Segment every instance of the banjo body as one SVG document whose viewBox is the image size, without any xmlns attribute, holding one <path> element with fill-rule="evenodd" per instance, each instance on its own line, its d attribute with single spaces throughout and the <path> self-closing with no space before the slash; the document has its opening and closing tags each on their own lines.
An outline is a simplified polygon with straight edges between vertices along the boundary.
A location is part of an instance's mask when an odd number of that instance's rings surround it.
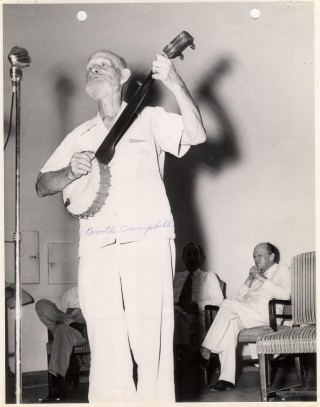
<svg viewBox="0 0 320 407">
<path fill-rule="evenodd" d="M 98 212 L 99 212 L 105 203 L 108 196 L 111 185 L 111 176 L 110 169 L 107 165 L 100 163 L 95 157 L 91 162 L 92 164 L 91 172 L 75 180 L 65 187 L 62 193 L 63 195 L 63 201 L 66 208 L 71 215 L 83 219 L 93 217 Z"/>
<path fill-rule="evenodd" d="M 66 208 L 69 213 L 74 216 L 83 219 L 92 217 L 101 210 L 107 199 L 111 185 L 111 178 L 110 169 L 108 165 L 112 159 L 115 153 L 115 147 L 130 126 L 134 120 L 136 112 L 149 90 L 155 80 L 151 77 L 154 73 L 150 72 L 143 84 L 141 84 L 126 107 L 121 114 L 95 153 L 95 157 L 92 161 L 92 169 L 90 173 L 75 180 L 65 187 L 63 191 L 63 201 Z M 177 57 L 183 58 L 182 52 L 189 46 L 193 49 L 195 48 L 193 37 L 184 30 L 178 36 L 163 49 L 163 52 L 168 58 L 173 59 Z"/>
</svg>

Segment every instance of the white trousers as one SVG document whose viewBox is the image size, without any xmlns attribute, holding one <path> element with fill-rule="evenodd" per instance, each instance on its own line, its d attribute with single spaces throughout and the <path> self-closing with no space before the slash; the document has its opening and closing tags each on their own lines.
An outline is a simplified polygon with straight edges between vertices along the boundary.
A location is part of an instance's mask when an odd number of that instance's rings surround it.
<svg viewBox="0 0 320 407">
<path fill-rule="evenodd" d="M 79 299 L 84 316 L 86 320 L 91 351 L 91 362 L 89 396 L 89 403 L 124 402 L 174 402 L 173 349 L 173 291 L 172 286 L 175 257 L 174 241 L 168 239 L 149 240 L 120 244 L 116 243 L 88 253 L 80 258 L 79 267 Z M 133 378 L 133 366 L 130 348 L 138 368 L 138 383 L 136 389 Z"/>
<path fill-rule="evenodd" d="M 240 301 L 229 299 L 225 299 L 210 328 L 202 345 L 213 353 L 219 354 L 221 368 L 219 380 L 224 380 L 235 384 L 236 360 L 236 354 L 237 340 L 240 330 L 257 326 L 264 325 L 269 323 L 268 312 L 268 306 L 266 302 L 259 302 Z"/>
</svg>

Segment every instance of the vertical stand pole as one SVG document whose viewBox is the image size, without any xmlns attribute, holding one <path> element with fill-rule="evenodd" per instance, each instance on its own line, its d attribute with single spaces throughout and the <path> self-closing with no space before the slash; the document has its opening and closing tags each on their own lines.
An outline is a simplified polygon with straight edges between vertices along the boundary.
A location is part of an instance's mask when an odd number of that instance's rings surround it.
<svg viewBox="0 0 320 407">
<path fill-rule="evenodd" d="M 16 161 L 15 216 L 15 223 L 16 229 L 13 237 L 15 249 L 15 305 L 15 361 L 16 369 L 15 373 L 16 379 L 16 404 L 21 404 L 21 314 L 22 298 L 21 275 L 21 243 L 20 220 L 20 115 L 20 84 L 22 77 L 22 68 L 30 66 L 31 60 L 26 49 L 16 46 L 10 50 L 8 57 L 10 64 L 11 62 L 10 76 L 12 79 L 12 89 L 16 94 Z"/>
<path fill-rule="evenodd" d="M 15 362 L 16 368 L 15 374 L 16 380 L 16 404 L 21 404 L 21 296 L 21 243 L 20 220 L 20 104 L 20 77 L 16 76 L 13 82 L 13 91 L 16 92 L 16 168 L 15 203 L 15 232 L 14 236 L 15 252 L 15 280 L 16 292 L 15 315 Z M 22 78 L 22 72 L 20 73 Z"/>
</svg>

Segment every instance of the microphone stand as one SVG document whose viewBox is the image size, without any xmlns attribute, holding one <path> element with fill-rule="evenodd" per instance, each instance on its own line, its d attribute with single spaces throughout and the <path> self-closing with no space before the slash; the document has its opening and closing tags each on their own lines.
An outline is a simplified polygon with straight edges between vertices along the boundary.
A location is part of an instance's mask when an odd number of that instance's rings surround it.
<svg viewBox="0 0 320 407">
<path fill-rule="evenodd" d="M 10 74 L 12 81 L 12 92 L 16 94 L 16 145 L 15 153 L 16 157 L 15 164 L 16 171 L 15 196 L 15 232 L 13 236 L 15 251 L 15 284 L 16 288 L 15 305 L 15 359 L 16 397 L 16 404 L 21 404 L 21 306 L 22 302 L 21 271 L 21 243 L 20 220 L 20 115 L 21 117 L 20 106 L 21 92 L 20 83 L 22 79 L 22 68 L 29 66 L 31 61 L 27 51 L 19 46 L 15 46 L 10 51 L 8 58 L 11 64 Z"/>
<path fill-rule="evenodd" d="M 20 220 L 20 122 L 21 110 L 20 112 L 21 88 L 20 84 L 22 77 L 22 70 L 15 66 L 11 66 L 10 73 L 12 80 L 12 90 L 16 95 L 16 140 L 15 149 L 16 155 L 15 166 L 16 170 L 15 173 L 16 177 L 15 190 L 15 232 L 13 236 L 15 251 L 15 283 L 16 287 L 15 310 L 15 362 L 16 370 L 15 368 L 16 388 L 16 404 L 21 404 L 21 299 L 22 295 L 21 286 L 21 243 Z"/>
</svg>

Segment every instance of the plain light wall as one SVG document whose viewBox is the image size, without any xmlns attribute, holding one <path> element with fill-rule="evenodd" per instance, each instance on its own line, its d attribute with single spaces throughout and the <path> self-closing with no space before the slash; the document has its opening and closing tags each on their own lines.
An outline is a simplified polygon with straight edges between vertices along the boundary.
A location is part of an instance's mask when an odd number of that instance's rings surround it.
<svg viewBox="0 0 320 407">
<path fill-rule="evenodd" d="M 78 125 L 96 114 L 96 105 L 84 92 L 85 67 L 88 57 L 97 49 L 109 49 L 123 56 L 136 77 L 143 80 L 149 72 L 154 55 L 184 29 L 195 38 L 196 50 L 186 49 L 184 61 L 174 60 L 175 65 L 200 107 L 209 140 L 203 145 L 195 148 L 180 160 L 168 156 L 165 180 L 176 222 L 177 240 L 177 272 L 183 267 L 180 260 L 182 247 L 187 241 L 196 241 L 203 245 L 207 256 L 205 268 L 216 272 L 227 284 L 227 297 L 234 297 L 252 264 L 252 249 L 260 241 L 270 241 L 279 247 L 283 262 L 289 264 L 292 256 L 301 252 L 315 250 L 315 222 L 314 49 L 313 2 L 259 2 L 260 19 L 250 18 L 250 11 L 257 3 L 185 3 L 111 4 L 3 5 L 4 57 L 4 109 L 5 135 L 8 128 L 11 92 L 10 65 L 6 56 L 15 44 L 27 48 L 33 64 L 23 71 L 22 89 L 21 158 L 21 230 L 38 230 L 40 234 L 40 283 L 23 286 L 38 300 L 45 297 L 57 300 L 69 286 L 48 284 L 47 243 L 51 241 L 68 242 L 77 232 L 77 221 L 65 212 L 60 194 L 40 199 L 36 195 L 34 187 L 39 170 L 66 134 Z M 33 304 L 24 310 L 23 327 L 22 371 L 46 369 L 45 341 L 47 333 L 35 315 Z M 4 154 L 4 187 L 5 229 L 14 229 L 14 141 L 12 137 Z M 160 84 L 155 84 L 150 101 L 172 111 L 176 110 L 174 99 Z M 80 23 L 75 16 L 79 10 L 87 11 L 88 19 Z"/>
</svg>

